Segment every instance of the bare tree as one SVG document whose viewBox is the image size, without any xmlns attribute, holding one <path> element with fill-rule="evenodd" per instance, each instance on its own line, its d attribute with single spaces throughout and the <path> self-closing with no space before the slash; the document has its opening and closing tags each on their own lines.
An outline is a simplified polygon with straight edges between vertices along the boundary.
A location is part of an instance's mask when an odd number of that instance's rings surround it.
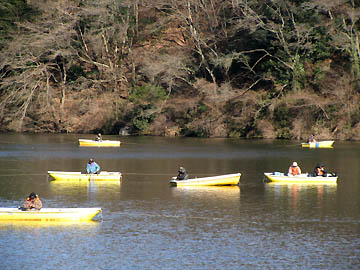
<svg viewBox="0 0 360 270">
<path fill-rule="evenodd" d="M 220 18 L 219 14 L 226 3 L 226 1 L 203 0 L 189 0 L 183 1 L 179 0 L 163 1 L 162 4 L 160 0 L 156 5 L 158 9 L 169 12 L 173 15 L 175 21 L 179 22 L 179 26 L 182 30 L 186 39 L 192 46 L 193 51 L 199 56 L 199 68 L 205 70 L 213 83 L 217 83 L 217 80 L 214 71 L 213 59 L 218 57 L 218 49 L 216 46 L 217 36 L 221 36 L 220 32 L 224 30 L 220 25 Z"/>
<path fill-rule="evenodd" d="M 78 24 L 77 29 L 81 43 L 81 50 L 78 51 L 79 60 L 96 67 L 100 74 L 101 80 L 95 81 L 96 83 L 107 84 L 114 87 L 114 91 L 118 91 L 120 83 L 127 83 L 127 79 L 124 74 L 123 68 L 124 58 L 129 54 L 131 54 L 132 40 L 131 36 L 137 31 L 131 27 L 131 19 L 133 12 L 137 12 L 137 4 L 133 4 L 125 2 L 106 0 L 107 1 L 96 2 L 88 5 L 82 9 L 82 18 Z M 129 36 L 129 31 L 133 32 Z M 120 14 L 124 11 L 124 15 Z"/>
<path fill-rule="evenodd" d="M 326 13 L 330 21 L 329 31 L 333 40 L 333 44 L 336 49 L 345 53 L 350 56 L 352 65 L 352 73 L 354 82 L 360 80 L 360 31 L 358 25 L 360 21 L 360 6 L 353 0 L 340 0 L 330 1 L 321 0 L 317 1 L 312 1 L 310 6 L 317 9 L 321 13 Z M 358 81 L 356 85 L 360 86 Z"/>
<path fill-rule="evenodd" d="M 190 60 L 186 58 L 184 54 L 171 55 L 165 54 L 166 55 L 153 56 L 149 55 L 146 59 L 143 60 L 143 66 L 141 69 L 144 74 L 149 78 L 151 83 L 155 85 L 167 85 L 167 96 L 162 105 L 158 108 L 158 112 L 161 112 L 162 109 L 167 100 L 170 96 L 174 88 L 187 87 L 192 87 L 192 83 L 189 81 L 188 76 L 191 71 L 188 67 L 188 63 Z"/>
<path fill-rule="evenodd" d="M 312 45 L 311 40 L 313 37 L 313 31 L 316 26 L 312 26 L 296 19 L 294 12 L 294 6 L 290 2 L 282 0 L 265 1 L 261 8 L 258 8 L 256 2 L 245 0 L 240 0 L 235 3 L 233 1 L 232 5 L 237 13 L 238 30 L 245 30 L 251 33 L 259 30 L 264 31 L 272 38 L 275 46 L 281 50 L 282 54 L 275 54 L 269 51 L 267 47 L 255 50 L 249 50 L 236 56 L 241 56 L 240 61 L 251 71 L 253 71 L 253 65 L 249 65 L 245 56 L 258 51 L 263 51 L 262 57 L 255 61 L 255 64 L 259 63 L 263 57 L 269 57 L 282 64 L 284 69 L 290 70 L 292 77 L 292 90 L 300 89 L 299 82 L 304 75 L 304 70 L 303 63 L 306 57 L 306 54 L 312 50 Z M 263 13 L 266 9 L 267 15 Z"/>
<path fill-rule="evenodd" d="M 35 23 L 25 23 L 19 24 L 19 28 L 25 33 L 17 37 L 9 46 L 8 50 L 3 50 L 0 59 L 0 65 L 5 72 L 2 74 L 3 78 L 0 84 L 2 91 L 0 105 L 0 109 L 3 113 L 3 121 L 10 123 L 13 129 L 20 131 L 23 127 L 25 118 L 32 114 L 37 106 L 41 108 L 48 108 L 48 113 L 43 109 L 43 114 L 51 114 L 46 117 L 57 123 L 61 120 L 61 112 L 56 115 L 57 108 L 55 107 L 54 98 L 59 97 L 60 103 L 62 108 L 65 102 L 65 86 L 69 62 L 69 57 L 75 54 L 71 48 L 70 43 L 75 33 L 73 29 L 75 23 L 75 19 L 72 13 L 73 6 L 69 5 L 65 8 L 56 6 L 48 10 L 47 16 L 51 16 L 54 20 L 50 21 L 46 20 L 46 14 L 43 21 Z M 40 121 L 39 116 L 31 115 Z M 57 90 L 60 89 L 60 98 Z M 55 82 L 59 87 L 54 84 Z"/>
<path fill-rule="evenodd" d="M 79 91 L 88 86 L 89 80 L 99 89 L 107 89 L 120 95 L 120 89 L 127 91 L 128 87 L 124 64 L 131 53 L 132 39 L 129 31 L 133 12 L 137 12 L 133 4 L 116 1 L 102 1 L 93 5 L 89 2 L 80 8 L 76 1 L 60 0 L 52 2 L 50 7 L 46 1 L 36 2 L 36 7 L 41 10 L 42 14 L 36 22 L 18 24 L 22 32 L 9 46 L 9 50 L 3 50 L 0 59 L 1 81 L 0 110 L 4 113 L 0 116 L 0 120 L 11 128 L 20 131 L 24 129 L 25 121 L 36 121 L 40 126 L 42 122 L 53 122 L 53 127 L 42 124 L 43 128 L 67 130 L 74 125 L 69 118 L 71 105 L 67 107 L 67 100 L 74 99 L 68 94 L 74 91 L 74 86 Z M 69 81 L 69 76 L 74 77 L 73 70 L 74 66 L 82 70 L 83 74 L 87 72 L 92 75 L 85 81 L 80 77 L 70 79 L 78 82 Z"/>
</svg>

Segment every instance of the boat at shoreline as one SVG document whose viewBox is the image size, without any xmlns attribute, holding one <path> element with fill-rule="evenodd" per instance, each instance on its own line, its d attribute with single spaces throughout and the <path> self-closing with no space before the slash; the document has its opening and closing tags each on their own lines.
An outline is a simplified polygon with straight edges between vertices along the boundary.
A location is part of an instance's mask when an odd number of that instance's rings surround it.
<svg viewBox="0 0 360 270">
<path fill-rule="evenodd" d="M 48 171 L 48 173 L 54 180 L 52 181 L 121 181 L 122 175 L 120 172 L 112 172 L 102 171 L 98 174 L 89 174 L 78 172 L 53 171 Z"/>
<path fill-rule="evenodd" d="M 301 143 L 302 147 L 313 148 L 332 148 L 333 146 L 334 141 L 321 141 L 317 142 L 303 143 Z"/>
<path fill-rule="evenodd" d="M 103 140 L 99 141 L 86 139 L 79 139 L 79 146 L 90 147 L 120 147 L 120 141 L 107 140 Z"/>
<path fill-rule="evenodd" d="M 216 176 L 208 177 L 196 178 L 185 180 L 180 180 L 172 179 L 169 181 L 171 186 L 221 186 L 238 185 L 240 181 L 241 173 L 237 173 L 235 174 L 231 174 Z"/>
<path fill-rule="evenodd" d="M 314 184 L 325 183 L 323 184 L 330 183 L 337 183 L 338 177 L 339 176 L 325 176 L 327 177 L 319 176 L 309 176 L 309 174 L 302 174 L 294 176 L 289 176 L 283 173 L 277 172 L 273 172 L 275 173 L 264 173 L 265 176 L 268 181 L 272 182 L 293 183 L 303 183 Z"/>
<path fill-rule="evenodd" d="M 39 210 L 24 210 L 17 208 L 0 208 L 0 220 L 16 220 L 46 221 L 81 221 L 92 220 L 96 216 L 101 213 L 102 209 L 100 208 L 43 208 Z"/>
</svg>

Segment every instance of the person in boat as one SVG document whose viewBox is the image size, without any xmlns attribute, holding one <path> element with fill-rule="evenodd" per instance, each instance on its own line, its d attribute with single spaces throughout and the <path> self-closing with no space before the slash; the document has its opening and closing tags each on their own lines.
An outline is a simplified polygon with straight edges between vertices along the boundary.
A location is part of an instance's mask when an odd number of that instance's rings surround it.
<svg viewBox="0 0 360 270">
<path fill-rule="evenodd" d="M 297 163 L 298 162 L 293 162 L 291 166 L 289 167 L 288 174 L 290 176 L 300 175 L 301 174 L 301 170 Z"/>
<path fill-rule="evenodd" d="M 91 158 L 88 162 L 86 168 L 86 173 L 89 174 L 99 174 L 100 172 L 100 166 L 94 161 L 95 160 Z"/>
<path fill-rule="evenodd" d="M 327 175 L 327 171 L 325 169 L 324 165 L 321 163 L 317 164 L 317 165 L 314 170 L 314 176 L 321 176 L 326 177 Z"/>
<path fill-rule="evenodd" d="M 102 136 L 100 132 L 96 137 L 95 140 L 96 141 L 102 141 Z"/>
<path fill-rule="evenodd" d="M 176 181 L 177 180 L 188 180 L 188 175 L 184 167 L 180 167 L 178 171 L 178 173 L 177 177 L 174 177 Z"/>
<path fill-rule="evenodd" d="M 308 139 L 308 143 L 312 143 L 317 141 L 316 140 L 314 136 L 315 135 L 310 135 Z"/>
<path fill-rule="evenodd" d="M 39 197 L 36 193 L 32 192 L 27 198 L 23 205 L 23 208 L 26 210 L 32 209 L 39 210 L 42 208 L 42 203 Z"/>
</svg>

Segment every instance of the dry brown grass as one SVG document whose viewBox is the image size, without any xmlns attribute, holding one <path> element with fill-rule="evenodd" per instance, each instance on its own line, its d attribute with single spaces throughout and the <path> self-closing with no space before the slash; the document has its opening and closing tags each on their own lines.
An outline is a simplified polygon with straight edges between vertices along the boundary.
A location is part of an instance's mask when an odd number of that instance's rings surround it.
<svg viewBox="0 0 360 270">
<path fill-rule="evenodd" d="M 112 100 L 114 99 L 112 93 L 108 93 L 102 94 L 97 97 L 86 99 L 79 98 L 79 96 L 85 95 L 90 90 L 86 89 L 68 98 L 64 111 L 62 123 L 63 123 L 64 127 L 67 132 L 90 133 L 97 129 L 101 129 L 106 122 L 113 117 L 113 109 L 114 111 Z"/>
<path fill-rule="evenodd" d="M 265 139 L 271 139 L 276 138 L 276 132 L 274 127 L 270 121 L 266 120 L 259 120 L 258 122 L 257 120 L 256 127 L 259 132 L 260 132 L 261 136 Z"/>
<path fill-rule="evenodd" d="M 350 138 L 350 139 L 360 141 L 360 123 L 359 123 L 355 125 L 351 131 Z"/>
</svg>

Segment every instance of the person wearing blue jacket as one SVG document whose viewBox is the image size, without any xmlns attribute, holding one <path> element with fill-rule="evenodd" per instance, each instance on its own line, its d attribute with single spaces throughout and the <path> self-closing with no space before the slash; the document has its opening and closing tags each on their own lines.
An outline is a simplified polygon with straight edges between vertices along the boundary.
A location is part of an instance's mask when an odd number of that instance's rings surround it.
<svg viewBox="0 0 360 270">
<path fill-rule="evenodd" d="M 86 173 L 89 174 L 98 174 L 100 171 L 100 166 L 94 161 L 95 160 L 91 158 L 88 162 L 86 168 Z"/>
</svg>

